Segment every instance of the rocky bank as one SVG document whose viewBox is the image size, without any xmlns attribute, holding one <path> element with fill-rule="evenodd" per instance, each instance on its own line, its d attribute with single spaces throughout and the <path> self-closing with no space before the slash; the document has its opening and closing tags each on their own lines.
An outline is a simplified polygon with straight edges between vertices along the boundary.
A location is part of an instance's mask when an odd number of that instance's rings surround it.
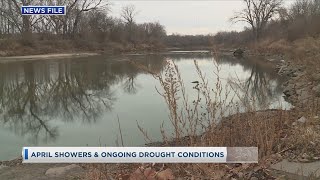
<svg viewBox="0 0 320 180">
<path fill-rule="evenodd" d="M 317 106 L 313 108 L 318 108 L 320 97 L 320 72 L 309 73 L 306 69 L 307 67 L 292 64 L 290 61 L 286 62 L 287 61 L 281 61 L 281 63 L 277 65 L 276 69 L 278 73 L 283 76 L 287 77 L 288 80 L 283 84 L 284 88 L 285 99 L 292 104 L 297 107 L 305 107 L 305 105 L 309 105 Z"/>
</svg>

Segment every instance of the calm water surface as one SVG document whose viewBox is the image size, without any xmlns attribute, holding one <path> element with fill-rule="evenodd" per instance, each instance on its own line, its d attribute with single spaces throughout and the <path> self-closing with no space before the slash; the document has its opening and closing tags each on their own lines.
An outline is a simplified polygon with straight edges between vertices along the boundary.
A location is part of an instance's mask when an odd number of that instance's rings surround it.
<svg viewBox="0 0 320 180">
<path fill-rule="evenodd" d="M 127 61 L 132 60 L 144 65 L 154 72 L 162 72 L 167 64 L 165 60 L 172 60 L 178 65 L 187 89 L 190 99 L 194 98 L 196 94 L 191 82 L 199 79 L 195 70 L 194 59 L 198 62 L 200 67 L 214 86 L 214 59 L 210 54 L 203 52 L 191 53 L 186 51 L 180 52 L 176 51 L 171 53 L 106 57 L 100 56 L 73 59 L 0 63 L 0 160 L 6 160 L 14 158 L 20 155 L 22 146 L 115 146 L 119 136 L 117 116 L 119 116 L 125 146 L 142 146 L 145 142 L 144 138 L 137 127 L 137 122 L 148 131 L 150 137 L 156 141 L 161 139 L 160 126 L 164 121 L 166 128 L 170 131 L 168 113 L 165 102 L 155 89 L 159 84 L 153 76 L 143 72 Z M 223 84 L 232 79 L 239 79 L 247 91 L 258 99 L 257 105 L 268 103 L 268 108 L 277 108 L 290 106 L 283 100 L 281 87 L 282 79 L 275 74 L 270 66 L 258 63 L 252 59 L 236 59 L 232 57 L 226 56 L 217 58 L 220 69 L 219 73 Z"/>
</svg>

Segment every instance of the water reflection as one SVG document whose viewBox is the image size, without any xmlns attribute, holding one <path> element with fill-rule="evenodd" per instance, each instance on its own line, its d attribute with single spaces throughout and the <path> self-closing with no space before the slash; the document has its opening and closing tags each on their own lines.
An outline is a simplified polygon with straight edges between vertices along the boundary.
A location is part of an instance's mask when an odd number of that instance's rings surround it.
<svg viewBox="0 0 320 180">
<path fill-rule="evenodd" d="M 104 60 L 101 56 L 96 59 L 84 60 L 77 60 L 34 62 L 24 62 L 18 63 L 0 64 L 0 111 L 3 124 L 21 136 L 28 136 L 32 143 L 37 144 L 38 140 L 47 141 L 51 141 L 56 139 L 58 135 L 58 126 L 50 125 L 52 120 L 57 118 L 68 122 L 76 120 L 88 123 L 94 123 L 104 111 L 112 110 L 113 103 L 116 99 L 113 92 L 110 91 L 110 87 L 116 84 L 122 83 L 125 92 L 135 94 L 139 85 L 135 84 L 135 79 L 138 73 L 141 73 L 137 68 L 125 61 L 119 62 L 112 62 Z M 140 62 L 154 70 L 160 71 L 162 67 L 162 61 L 145 60 Z"/>
<path fill-rule="evenodd" d="M 59 136 L 59 127 L 63 126 L 63 123 L 75 123 L 77 122 L 93 124 L 102 119 L 103 113 L 112 111 L 116 102 L 121 98 L 123 94 L 117 92 L 122 91 L 126 94 L 133 96 L 139 96 L 139 91 L 143 91 L 145 85 L 151 81 L 142 80 L 140 75 L 145 73 L 127 61 L 132 60 L 137 61 L 154 72 L 160 72 L 164 69 L 167 59 L 171 59 L 180 64 L 187 62 L 193 62 L 194 59 L 207 62 L 213 59 L 211 55 L 207 53 L 199 54 L 176 54 L 149 55 L 106 57 L 100 56 L 96 57 L 73 59 L 54 61 L 40 61 L 18 62 L 3 64 L 0 63 L 0 115 L 2 126 L 8 128 L 16 134 L 27 138 L 32 144 L 37 144 L 40 142 L 54 142 Z M 245 59 L 241 60 L 228 56 L 219 56 L 218 63 L 225 66 L 225 71 L 231 71 L 233 66 L 240 66 L 244 69 L 240 72 L 246 72 L 251 75 L 238 74 L 238 76 L 244 78 L 239 84 L 238 89 L 251 96 L 257 97 L 257 100 L 261 106 L 267 102 L 273 101 L 274 97 L 278 97 L 281 93 L 280 80 L 270 69 L 264 65 L 256 63 L 253 59 Z M 187 74 L 185 82 L 191 82 L 194 77 L 189 76 L 189 69 L 182 69 L 181 72 Z M 202 66 L 209 71 L 213 71 L 212 66 Z M 168 117 L 167 114 L 162 114 L 164 118 Z M 141 107 L 141 113 L 145 110 Z M 159 124 L 153 123 L 159 128 Z M 158 104 L 164 102 L 153 102 Z M 154 89 L 148 90 L 149 91 L 156 91 Z"/>
<path fill-rule="evenodd" d="M 242 98 L 242 102 L 246 105 L 254 104 L 256 109 L 265 109 L 269 107 L 273 103 L 278 103 L 275 101 L 280 101 L 277 98 L 281 97 L 282 93 L 281 85 L 284 79 L 277 74 L 274 70 L 273 64 L 267 62 L 261 57 L 255 57 L 237 58 L 230 56 L 219 56 L 220 62 L 223 63 L 228 63 L 232 65 L 241 64 L 241 65 L 245 71 L 249 72 L 249 76 L 247 76 L 243 79 L 237 75 L 230 80 L 231 84 L 235 88 L 243 94 Z M 282 108 L 288 108 L 287 106 Z"/>
</svg>

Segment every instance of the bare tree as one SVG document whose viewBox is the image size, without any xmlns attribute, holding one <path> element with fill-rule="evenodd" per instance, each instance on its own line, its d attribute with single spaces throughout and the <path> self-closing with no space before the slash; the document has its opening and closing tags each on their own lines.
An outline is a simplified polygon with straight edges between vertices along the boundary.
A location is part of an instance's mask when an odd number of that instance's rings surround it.
<svg viewBox="0 0 320 180">
<path fill-rule="evenodd" d="M 231 21 L 236 22 L 240 22 L 240 21 L 248 23 L 251 27 L 253 32 L 256 39 L 259 39 L 261 35 L 262 31 L 265 27 L 270 19 L 276 15 L 281 7 L 283 2 L 283 0 L 244 0 L 245 4 L 246 4 L 246 8 L 241 11 L 236 13 L 234 17 L 231 18 Z"/>
<path fill-rule="evenodd" d="M 135 6 L 131 4 L 132 5 L 127 5 L 123 7 L 122 6 L 121 16 L 124 20 L 127 28 L 126 33 L 127 31 L 126 39 L 134 46 L 132 47 L 136 47 L 137 39 L 137 35 L 136 30 L 137 30 L 135 22 L 135 18 L 138 13 L 136 10 Z"/>
<path fill-rule="evenodd" d="M 105 0 L 82 0 L 79 5 L 80 5 L 76 10 L 73 26 L 72 34 L 73 36 L 76 32 L 78 28 L 78 26 L 80 19 L 81 15 L 85 12 L 106 8 L 108 6 L 108 2 Z"/>
<path fill-rule="evenodd" d="M 128 5 L 123 7 L 121 12 L 121 16 L 125 21 L 126 23 L 130 25 L 134 23 L 135 18 L 138 13 L 138 10 L 137 12 L 135 6 L 131 4 L 132 5 Z"/>
<path fill-rule="evenodd" d="M 320 1 L 318 0 L 298 0 L 294 2 L 290 9 L 291 18 L 293 19 L 301 17 L 310 18 L 313 16 L 320 15 Z"/>
</svg>

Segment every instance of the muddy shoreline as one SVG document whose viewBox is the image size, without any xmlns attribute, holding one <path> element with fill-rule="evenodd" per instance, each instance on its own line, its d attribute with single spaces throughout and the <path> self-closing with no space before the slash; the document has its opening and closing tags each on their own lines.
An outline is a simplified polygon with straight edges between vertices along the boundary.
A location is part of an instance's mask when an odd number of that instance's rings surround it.
<svg viewBox="0 0 320 180">
<path fill-rule="evenodd" d="M 34 55 L 18 56 L 0 57 L 0 63 L 16 62 L 23 61 L 41 60 L 59 59 L 70 58 L 84 57 L 100 55 L 99 53 L 88 53 L 82 52 L 84 53 L 58 53 L 52 54 Z"/>
</svg>

